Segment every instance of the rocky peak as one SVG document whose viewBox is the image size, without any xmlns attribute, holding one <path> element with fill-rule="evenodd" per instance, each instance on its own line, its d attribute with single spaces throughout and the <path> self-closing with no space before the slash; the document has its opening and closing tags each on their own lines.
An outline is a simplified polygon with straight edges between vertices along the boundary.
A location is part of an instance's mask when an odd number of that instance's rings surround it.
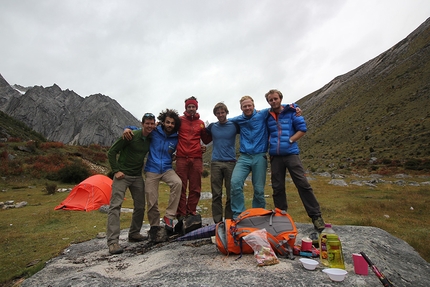
<svg viewBox="0 0 430 287">
<path fill-rule="evenodd" d="M 35 86 L 28 88 L 24 94 L 19 92 L 7 83 L 7 82 L 2 76 L 0 79 L 0 107 L 5 113 L 23 122 L 31 128 L 40 133 L 50 140 L 63 142 L 67 144 L 77 144 L 81 145 L 98 144 L 105 146 L 110 146 L 121 134 L 124 126 L 132 124 L 137 126 L 140 122 L 128 112 L 121 107 L 116 101 L 102 94 L 91 95 L 85 98 L 81 97 L 72 90 L 63 90 L 56 84 L 50 87 Z"/>
</svg>

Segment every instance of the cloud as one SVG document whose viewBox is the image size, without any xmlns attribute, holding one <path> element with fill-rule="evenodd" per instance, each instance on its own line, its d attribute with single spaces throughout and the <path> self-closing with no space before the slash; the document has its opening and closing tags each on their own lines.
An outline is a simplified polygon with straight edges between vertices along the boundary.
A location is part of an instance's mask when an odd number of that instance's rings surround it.
<svg viewBox="0 0 430 287">
<path fill-rule="evenodd" d="M 239 98 L 247 94 L 254 97 L 258 109 L 268 107 L 263 94 L 273 87 L 284 92 L 284 103 L 296 101 L 321 87 L 337 76 L 346 73 L 388 49 L 403 39 L 430 16 L 430 5 L 425 1 L 414 0 L 402 1 L 341 0 L 319 1 L 194 1 L 141 1 L 135 0 L 113 1 L 55 1 L 7 0 L 2 2 L 0 13 L 0 32 L 2 36 L 0 72 L 9 83 L 27 86 L 37 85 L 50 86 L 55 83 L 63 89 L 71 89 L 83 97 L 100 93 L 115 99 L 138 119 L 147 111 L 157 114 L 164 108 L 173 108 L 183 113 L 185 98 L 195 94 L 199 101 L 199 112 L 204 120 L 215 121 L 212 111 L 214 105 L 221 101 L 228 105 L 231 117 L 240 113 Z"/>
</svg>

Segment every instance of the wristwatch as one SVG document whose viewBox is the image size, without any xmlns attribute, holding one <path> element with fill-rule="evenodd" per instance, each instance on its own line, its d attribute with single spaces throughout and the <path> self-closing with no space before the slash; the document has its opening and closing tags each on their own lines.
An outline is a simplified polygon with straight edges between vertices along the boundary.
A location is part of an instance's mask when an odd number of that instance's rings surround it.
<svg viewBox="0 0 430 287">
<path fill-rule="evenodd" d="M 290 139 L 289 138 L 289 143 L 292 144 L 294 142 Z"/>
</svg>

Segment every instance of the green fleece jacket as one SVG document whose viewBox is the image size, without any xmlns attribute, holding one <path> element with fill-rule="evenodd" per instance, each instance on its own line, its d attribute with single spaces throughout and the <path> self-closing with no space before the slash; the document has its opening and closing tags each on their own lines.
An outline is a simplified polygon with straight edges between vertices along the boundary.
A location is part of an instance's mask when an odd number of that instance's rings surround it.
<svg viewBox="0 0 430 287">
<path fill-rule="evenodd" d="M 119 138 L 111 147 L 108 152 L 108 159 L 113 173 L 120 171 L 129 176 L 138 176 L 142 175 L 142 170 L 144 163 L 144 159 L 149 150 L 150 143 L 151 139 L 151 135 L 144 137 L 142 134 L 142 130 L 133 131 L 134 136 L 130 141 Z"/>
</svg>

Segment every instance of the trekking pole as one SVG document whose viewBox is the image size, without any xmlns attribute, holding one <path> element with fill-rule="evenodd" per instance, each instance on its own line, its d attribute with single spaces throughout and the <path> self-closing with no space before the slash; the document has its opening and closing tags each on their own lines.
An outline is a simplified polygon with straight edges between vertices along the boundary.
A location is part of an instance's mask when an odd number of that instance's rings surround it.
<svg viewBox="0 0 430 287">
<path fill-rule="evenodd" d="M 383 273 L 379 271 L 379 270 L 372 262 L 367 256 L 364 252 L 360 252 L 360 253 L 366 261 L 371 269 L 379 279 L 383 285 L 383 286 L 388 287 L 394 287 L 394 286 L 390 281 L 389 279 L 385 277 Z"/>
</svg>

